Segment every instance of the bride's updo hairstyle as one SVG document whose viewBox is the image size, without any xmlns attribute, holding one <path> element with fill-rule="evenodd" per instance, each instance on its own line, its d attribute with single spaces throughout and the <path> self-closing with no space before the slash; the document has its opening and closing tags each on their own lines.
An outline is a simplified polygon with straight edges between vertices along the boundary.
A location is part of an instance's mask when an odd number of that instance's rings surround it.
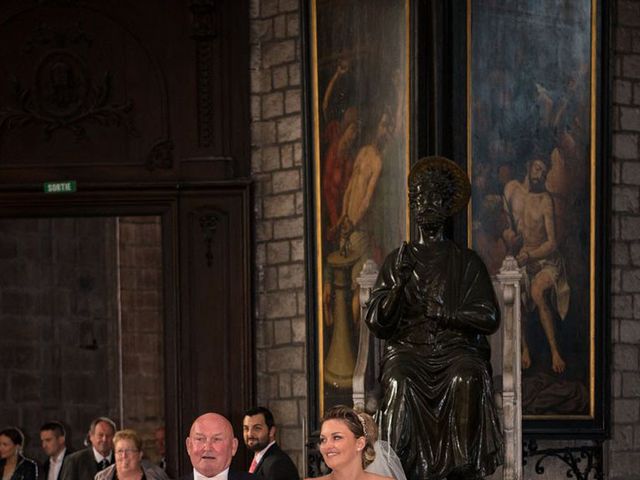
<svg viewBox="0 0 640 480">
<path fill-rule="evenodd" d="M 353 409 L 344 405 L 338 405 L 328 409 L 323 417 L 322 422 L 330 420 L 337 420 L 342 421 L 355 436 L 357 438 L 364 437 L 366 441 L 364 449 L 362 451 L 362 461 L 363 469 L 373 462 L 376 456 L 371 437 L 371 432 L 367 432 L 367 420 L 364 415 L 360 414 Z"/>
</svg>

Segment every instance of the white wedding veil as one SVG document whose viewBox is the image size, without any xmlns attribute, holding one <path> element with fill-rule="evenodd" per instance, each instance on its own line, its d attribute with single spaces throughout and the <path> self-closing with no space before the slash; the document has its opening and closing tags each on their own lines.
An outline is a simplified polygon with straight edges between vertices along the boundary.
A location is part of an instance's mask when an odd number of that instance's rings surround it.
<svg viewBox="0 0 640 480">
<path fill-rule="evenodd" d="M 374 461 L 364 469 L 368 472 L 380 475 L 394 478 L 396 480 L 407 480 L 401 464 L 400 460 L 388 442 L 379 440 L 373 444 L 376 455 Z"/>
</svg>

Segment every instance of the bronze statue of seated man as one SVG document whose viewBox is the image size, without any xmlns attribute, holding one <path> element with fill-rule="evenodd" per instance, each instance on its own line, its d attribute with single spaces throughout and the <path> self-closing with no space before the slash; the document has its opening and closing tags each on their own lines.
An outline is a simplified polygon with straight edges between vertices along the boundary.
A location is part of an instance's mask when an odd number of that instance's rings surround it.
<svg viewBox="0 0 640 480">
<path fill-rule="evenodd" d="M 499 309 L 487 269 L 476 253 L 445 238 L 444 232 L 446 219 L 466 206 L 470 193 L 470 185 L 465 173 L 453 162 L 442 157 L 428 157 L 416 163 L 409 174 L 409 200 L 418 228 L 418 238 L 393 251 L 385 260 L 367 306 L 366 323 L 376 336 L 386 340 L 381 377 L 384 394 L 379 415 L 382 439 L 389 441 L 401 459 L 409 480 L 479 478 L 491 474 L 503 461 L 503 439 L 494 404 L 489 344 L 485 336 L 496 331 L 499 325 Z"/>
</svg>

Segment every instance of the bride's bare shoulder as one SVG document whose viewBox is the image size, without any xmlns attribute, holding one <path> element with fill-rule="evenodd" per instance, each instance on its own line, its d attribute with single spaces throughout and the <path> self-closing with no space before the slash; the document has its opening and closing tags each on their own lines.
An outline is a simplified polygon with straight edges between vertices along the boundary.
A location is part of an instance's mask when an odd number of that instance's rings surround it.
<svg viewBox="0 0 640 480">
<path fill-rule="evenodd" d="M 358 478 L 362 480 L 395 480 L 391 477 L 388 477 L 368 472 L 363 472 L 362 476 L 359 475 Z M 306 478 L 303 480 L 328 480 L 332 477 L 330 474 L 322 477 L 312 478 Z"/>
<path fill-rule="evenodd" d="M 369 472 L 365 472 L 366 476 L 363 478 L 366 480 L 394 480 L 393 477 L 389 477 Z"/>
</svg>

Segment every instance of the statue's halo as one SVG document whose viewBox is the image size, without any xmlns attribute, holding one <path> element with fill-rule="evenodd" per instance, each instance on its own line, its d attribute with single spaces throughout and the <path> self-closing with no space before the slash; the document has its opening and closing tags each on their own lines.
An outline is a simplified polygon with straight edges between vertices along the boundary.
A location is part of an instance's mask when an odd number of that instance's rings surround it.
<svg viewBox="0 0 640 480">
<path fill-rule="evenodd" d="M 420 159 L 413 165 L 410 171 L 408 182 L 410 186 L 427 172 L 435 170 L 443 170 L 450 173 L 454 183 L 453 201 L 449 210 L 448 214 L 452 215 L 460 211 L 465 208 L 469 200 L 471 193 L 471 186 L 468 178 L 464 170 L 454 162 L 446 157 L 438 156 L 428 156 Z"/>
</svg>

